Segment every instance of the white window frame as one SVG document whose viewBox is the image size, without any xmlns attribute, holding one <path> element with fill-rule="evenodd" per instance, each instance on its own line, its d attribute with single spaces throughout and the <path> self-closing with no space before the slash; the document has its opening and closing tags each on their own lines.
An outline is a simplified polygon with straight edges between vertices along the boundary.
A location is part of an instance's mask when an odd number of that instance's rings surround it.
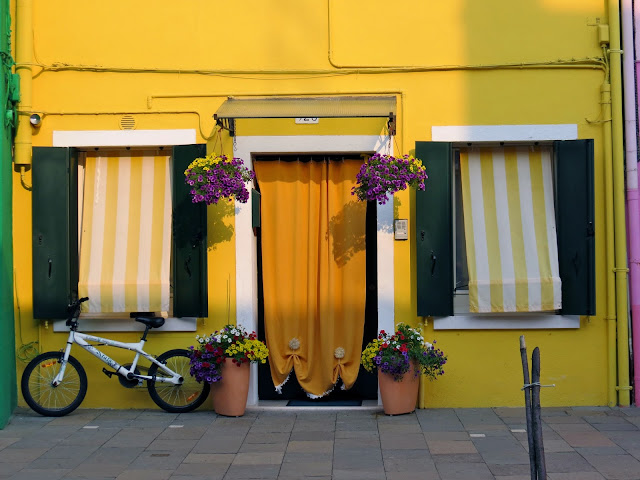
<svg viewBox="0 0 640 480">
<path fill-rule="evenodd" d="M 530 142 L 547 142 L 557 140 L 578 140 L 577 124 L 542 124 L 540 125 L 478 125 L 456 126 L 432 126 L 432 141 L 461 143 Z M 451 316 L 437 317 L 433 319 L 434 330 L 462 330 L 513 329 L 517 330 L 532 329 L 576 329 L 580 327 L 580 315 L 561 315 L 541 312 L 543 313 L 529 313 L 455 314 Z"/>
<path fill-rule="evenodd" d="M 234 142 L 234 156 L 243 159 L 247 167 L 252 168 L 252 159 L 254 154 L 285 153 L 352 153 L 375 152 L 393 154 L 393 143 L 391 137 L 376 135 L 302 135 L 298 136 L 236 136 Z M 235 230 L 236 234 L 236 300 L 237 322 L 250 331 L 257 331 L 258 326 L 257 307 L 258 296 L 257 291 L 257 242 L 252 230 L 251 197 L 246 204 L 236 202 Z M 393 199 L 384 205 L 377 205 L 377 226 L 378 304 L 378 328 L 392 331 L 395 327 L 394 310 L 394 274 Z M 258 401 L 257 374 L 257 365 L 252 364 L 252 380 L 249 392 L 248 405 L 256 405 Z"/>
<path fill-rule="evenodd" d="M 52 147 L 74 147 L 78 148 L 101 147 L 116 147 L 120 148 L 133 147 L 154 147 L 192 144 L 196 143 L 196 129 L 191 129 L 171 130 L 133 130 L 129 131 L 115 130 L 56 131 L 52 132 Z M 122 318 L 107 318 L 103 316 L 93 318 L 83 315 L 80 324 L 80 330 L 96 332 L 135 332 L 144 330 L 144 325 L 132 319 Z M 195 332 L 197 327 L 197 317 L 170 317 L 165 319 L 165 324 L 156 331 L 163 332 Z M 53 332 L 64 332 L 69 330 L 64 320 L 55 320 L 53 324 Z"/>
</svg>

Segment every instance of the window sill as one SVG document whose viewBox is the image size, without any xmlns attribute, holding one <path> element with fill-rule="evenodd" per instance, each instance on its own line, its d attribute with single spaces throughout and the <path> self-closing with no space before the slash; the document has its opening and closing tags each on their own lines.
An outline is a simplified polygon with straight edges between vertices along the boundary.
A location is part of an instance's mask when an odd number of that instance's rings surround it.
<svg viewBox="0 0 640 480">
<path fill-rule="evenodd" d="M 533 329 L 578 329 L 580 326 L 580 316 L 576 315 L 566 315 L 544 314 L 537 315 L 523 314 L 496 314 L 496 316 L 467 314 L 469 315 L 457 315 L 445 317 L 434 317 L 433 322 L 434 330 L 494 330 L 510 329 L 514 330 Z"/>
<path fill-rule="evenodd" d="M 79 323 L 79 331 L 88 332 L 140 332 L 144 331 L 144 325 L 130 318 L 110 319 L 80 318 Z M 153 330 L 160 332 L 195 332 L 197 325 L 197 318 L 193 317 L 186 317 L 180 318 L 170 317 L 165 320 L 165 324 L 161 327 Z M 65 320 L 53 321 L 53 332 L 68 332 L 69 328 L 65 324 Z"/>
</svg>

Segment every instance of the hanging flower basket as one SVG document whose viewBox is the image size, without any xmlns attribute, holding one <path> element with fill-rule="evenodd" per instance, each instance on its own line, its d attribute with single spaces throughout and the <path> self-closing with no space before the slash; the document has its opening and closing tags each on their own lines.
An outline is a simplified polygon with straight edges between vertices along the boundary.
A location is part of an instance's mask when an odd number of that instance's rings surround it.
<svg viewBox="0 0 640 480">
<path fill-rule="evenodd" d="M 196 158 L 185 171 L 185 183 L 191 187 L 190 193 L 193 203 L 217 204 L 219 200 L 224 198 L 230 200 L 234 198 L 241 203 L 246 203 L 249 197 L 249 193 L 244 183 L 251 181 L 255 176 L 254 172 L 244 166 L 242 159 L 235 157 L 231 159 L 224 155 L 219 155 L 212 153 L 203 158 Z"/>
<path fill-rule="evenodd" d="M 409 186 L 417 189 L 424 190 L 427 177 L 426 170 L 421 161 L 411 156 L 396 157 L 389 155 L 383 155 L 377 153 L 367 159 L 356 176 L 357 185 L 352 190 L 352 194 L 362 201 L 376 201 L 381 205 L 386 203 L 391 195 L 398 191 L 404 190 Z"/>
</svg>

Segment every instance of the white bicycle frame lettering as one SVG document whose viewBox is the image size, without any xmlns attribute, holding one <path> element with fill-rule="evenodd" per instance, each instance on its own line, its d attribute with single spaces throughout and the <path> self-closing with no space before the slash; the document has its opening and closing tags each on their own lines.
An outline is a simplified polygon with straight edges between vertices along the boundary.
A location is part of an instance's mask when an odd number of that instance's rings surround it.
<svg viewBox="0 0 640 480">
<path fill-rule="evenodd" d="M 75 343 L 101 360 L 114 369 L 116 373 L 125 377 L 131 373 L 135 379 L 150 380 L 178 385 L 182 384 L 183 380 L 181 376 L 174 372 L 151 355 L 148 354 L 142 349 L 146 341 L 141 339 L 138 343 L 124 343 L 71 330 L 69 335 L 64 353 L 60 371 L 53 380 L 53 385 L 57 386 L 63 380 L 66 367 L 71 350 L 71 346 Z M 87 341 L 96 342 L 105 345 L 128 350 L 136 352 L 133 362 L 129 370 L 121 365 L 89 343 Z M 135 373 L 140 354 L 171 376 L 171 378 L 165 377 L 154 377 Z"/>
</svg>

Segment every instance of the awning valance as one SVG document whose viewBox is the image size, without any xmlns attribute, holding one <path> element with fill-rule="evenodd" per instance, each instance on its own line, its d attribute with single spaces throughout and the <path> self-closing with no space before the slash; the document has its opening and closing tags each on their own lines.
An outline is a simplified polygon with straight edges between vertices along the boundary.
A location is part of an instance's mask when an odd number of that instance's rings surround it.
<svg viewBox="0 0 640 480">
<path fill-rule="evenodd" d="M 222 104 L 214 115 L 218 125 L 228 129 L 233 137 L 235 119 L 260 118 L 356 118 L 389 117 L 390 125 L 395 131 L 396 101 L 395 96 L 346 96 L 318 97 L 306 96 L 304 97 L 274 97 L 244 98 L 230 97 Z"/>
</svg>

